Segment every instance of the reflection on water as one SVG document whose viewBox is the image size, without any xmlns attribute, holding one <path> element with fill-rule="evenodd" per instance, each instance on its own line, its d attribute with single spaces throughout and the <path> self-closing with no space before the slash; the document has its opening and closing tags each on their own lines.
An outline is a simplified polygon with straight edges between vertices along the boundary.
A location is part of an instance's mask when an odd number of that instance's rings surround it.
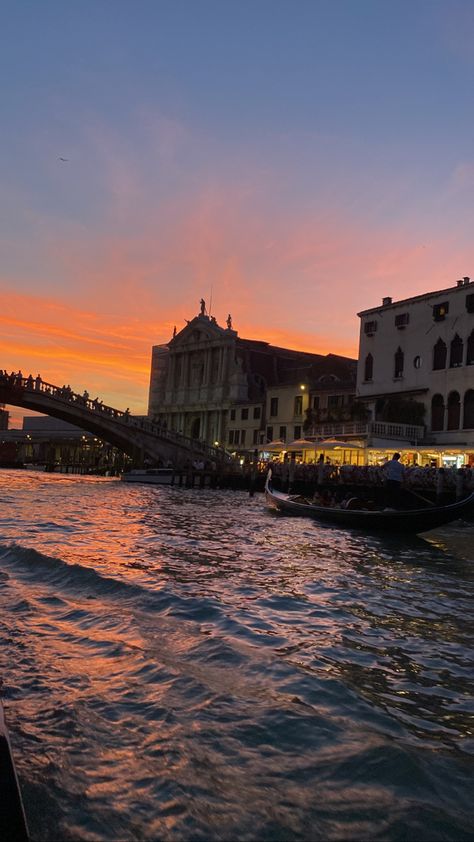
<svg viewBox="0 0 474 842">
<path fill-rule="evenodd" d="M 101 479 L 1 472 L 3 506 L 0 519 L 1 674 L 6 684 L 6 706 L 30 824 L 35 839 L 131 840 L 136 839 L 211 840 L 472 839 L 469 762 L 472 757 L 472 667 L 469 617 L 472 613 L 472 566 L 467 557 L 421 539 L 362 535 L 267 513 L 261 497 L 249 498 L 242 493 L 139 487 Z"/>
</svg>

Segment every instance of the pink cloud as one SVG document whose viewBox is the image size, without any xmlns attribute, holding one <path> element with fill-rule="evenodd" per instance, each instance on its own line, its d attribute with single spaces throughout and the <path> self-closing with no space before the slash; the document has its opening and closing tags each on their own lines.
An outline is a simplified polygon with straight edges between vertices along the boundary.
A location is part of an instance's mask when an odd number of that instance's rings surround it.
<svg viewBox="0 0 474 842">
<path fill-rule="evenodd" d="M 384 221 L 400 185 L 391 184 L 374 205 L 372 221 L 362 215 L 354 198 L 346 204 L 302 200 L 288 207 L 278 172 L 269 165 L 260 169 L 247 160 L 239 163 L 234 174 L 183 175 L 190 145 L 196 142 L 186 127 L 153 113 L 140 114 L 147 136 L 138 143 L 127 142 L 102 125 L 90 121 L 81 155 L 91 154 L 99 186 L 100 208 L 95 206 L 93 220 L 28 211 L 27 218 L 33 234 L 29 242 L 30 261 L 41 269 L 18 278 L 12 270 L 2 280 L 0 367 L 34 372 L 40 368 L 44 379 L 97 393 L 107 402 L 142 412 L 146 409 L 151 345 L 169 340 L 175 323 L 179 329 L 198 312 L 199 298 L 205 297 L 221 325 L 230 311 L 239 335 L 320 353 L 357 354 L 358 311 L 378 304 L 385 295 L 402 298 L 455 283 L 456 278 L 469 273 L 471 255 L 470 224 L 434 225 L 432 220 Z M 460 164 L 453 180 L 468 183 L 473 172 L 469 164 Z M 437 208 L 441 219 L 452 198 L 448 187 Z M 86 163 L 70 176 L 79 187 Z M 167 178 L 176 178 L 176 189 L 160 189 Z M 18 236 L 18 254 L 24 247 L 23 231 Z"/>
</svg>

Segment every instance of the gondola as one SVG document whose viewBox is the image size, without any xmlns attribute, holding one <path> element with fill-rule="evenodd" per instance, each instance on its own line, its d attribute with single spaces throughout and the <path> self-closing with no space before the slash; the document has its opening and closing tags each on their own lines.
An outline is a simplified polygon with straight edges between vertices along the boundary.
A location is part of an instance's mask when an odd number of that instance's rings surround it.
<svg viewBox="0 0 474 842">
<path fill-rule="evenodd" d="M 459 518 L 474 514 L 474 492 L 467 497 L 451 504 L 426 506 L 422 508 L 398 510 L 393 509 L 379 510 L 372 510 L 360 508 L 345 508 L 330 506 L 314 505 L 301 496 L 284 493 L 273 488 L 270 469 L 266 480 L 265 491 L 266 499 L 269 505 L 286 514 L 308 517 L 318 521 L 341 527 L 359 528 L 367 531 L 378 530 L 416 534 L 429 531 Z M 354 500 L 352 504 L 361 505 Z"/>
<path fill-rule="evenodd" d="M 13 760 L 9 738 L 5 722 L 2 703 L 0 701 L 0 799 L 1 803 L 0 816 L 0 839 L 4 842 L 28 842 L 29 838 L 20 790 Z"/>
</svg>

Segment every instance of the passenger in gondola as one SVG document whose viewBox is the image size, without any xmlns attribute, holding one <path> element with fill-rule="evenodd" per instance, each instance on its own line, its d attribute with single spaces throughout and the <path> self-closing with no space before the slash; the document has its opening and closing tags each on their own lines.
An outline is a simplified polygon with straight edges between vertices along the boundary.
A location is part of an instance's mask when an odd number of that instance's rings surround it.
<svg viewBox="0 0 474 842">
<path fill-rule="evenodd" d="M 322 494 L 317 490 L 316 490 L 313 495 L 312 501 L 311 501 L 313 505 L 320 506 L 325 505 L 324 498 Z"/>
</svg>

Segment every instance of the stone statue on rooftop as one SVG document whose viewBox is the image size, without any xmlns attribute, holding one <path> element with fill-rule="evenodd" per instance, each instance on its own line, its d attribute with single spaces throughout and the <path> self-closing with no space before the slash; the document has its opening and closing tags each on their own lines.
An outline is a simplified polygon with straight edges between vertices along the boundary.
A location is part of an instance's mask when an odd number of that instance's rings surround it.
<svg viewBox="0 0 474 842">
<path fill-rule="evenodd" d="M 202 298 L 201 297 L 200 304 L 200 315 L 205 315 L 206 306 L 205 304 L 205 300 Z"/>
<path fill-rule="evenodd" d="M 229 330 L 232 329 L 232 318 L 230 313 L 229 313 L 226 321 L 227 327 Z"/>
<path fill-rule="evenodd" d="M 173 340 L 176 336 L 177 330 L 177 328 L 175 324 L 173 331 Z"/>
</svg>

